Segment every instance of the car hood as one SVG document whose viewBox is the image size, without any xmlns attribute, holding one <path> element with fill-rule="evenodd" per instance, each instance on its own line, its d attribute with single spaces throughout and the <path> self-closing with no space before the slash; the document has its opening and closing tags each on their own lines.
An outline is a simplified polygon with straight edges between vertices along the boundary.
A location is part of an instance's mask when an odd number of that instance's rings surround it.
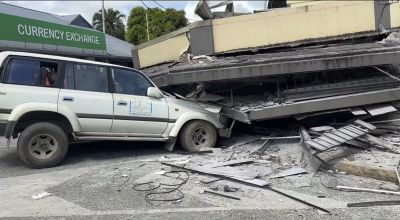
<svg viewBox="0 0 400 220">
<path fill-rule="evenodd" d="M 170 97 L 166 97 L 167 101 L 170 105 L 172 104 L 178 106 L 182 108 L 185 108 L 189 110 L 202 112 L 207 113 L 219 114 L 222 108 L 218 106 L 211 105 L 209 104 L 203 103 L 187 100 L 179 99 Z"/>
</svg>

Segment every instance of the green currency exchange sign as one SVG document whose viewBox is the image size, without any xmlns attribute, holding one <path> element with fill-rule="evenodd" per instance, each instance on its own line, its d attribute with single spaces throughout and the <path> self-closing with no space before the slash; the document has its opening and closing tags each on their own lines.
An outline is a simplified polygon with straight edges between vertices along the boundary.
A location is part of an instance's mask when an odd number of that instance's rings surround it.
<svg viewBox="0 0 400 220">
<path fill-rule="evenodd" d="M 26 18 L 0 13 L 0 19 L 1 23 L 0 30 L 0 40 L 36 43 L 55 45 L 87 49 L 106 50 L 105 35 L 101 32 L 64 25 Z"/>
</svg>

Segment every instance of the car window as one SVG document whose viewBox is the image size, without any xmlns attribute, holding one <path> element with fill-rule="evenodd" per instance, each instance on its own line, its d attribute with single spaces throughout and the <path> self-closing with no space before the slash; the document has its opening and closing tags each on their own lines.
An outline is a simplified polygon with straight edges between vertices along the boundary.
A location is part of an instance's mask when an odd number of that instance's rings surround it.
<svg viewBox="0 0 400 220">
<path fill-rule="evenodd" d="M 140 74 L 140 73 L 128 70 L 113 68 L 113 76 L 115 87 L 116 93 L 132 95 L 145 96 L 147 95 L 147 90 L 148 88 L 153 86 L 149 81 L 149 80 Z"/>
<path fill-rule="evenodd" d="M 73 67 L 74 75 L 75 89 L 78 90 L 98 92 L 107 92 L 109 91 L 108 87 L 107 68 L 99 66 L 92 65 L 78 64 L 74 64 L 74 69 Z"/>
<path fill-rule="evenodd" d="M 7 83 L 21 85 L 39 86 L 54 87 L 56 83 L 58 74 L 58 64 L 53 62 L 23 59 L 17 59 L 15 58 L 10 60 L 7 65 L 4 77 L 4 82 Z"/>
</svg>

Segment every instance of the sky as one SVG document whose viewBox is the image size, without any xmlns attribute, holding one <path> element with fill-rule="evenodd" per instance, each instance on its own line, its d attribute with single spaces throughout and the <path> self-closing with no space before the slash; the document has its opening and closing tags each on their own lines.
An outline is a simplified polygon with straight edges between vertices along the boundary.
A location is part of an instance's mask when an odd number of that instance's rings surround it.
<svg viewBox="0 0 400 220">
<path fill-rule="evenodd" d="M 56 1 L 17 1 L 1 1 L 6 3 L 32 9 L 61 15 L 76 14 L 81 14 L 87 21 L 91 23 L 93 14 L 101 8 L 102 2 L 100 1 L 62 1 L 64 0 Z M 166 8 L 173 8 L 185 11 L 186 15 L 190 22 L 201 20 L 198 16 L 194 14 L 194 10 L 198 1 L 167 1 L 159 0 L 157 2 Z M 116 9 L 125 14 L 127 18 L 131 9 L 136 6 L 144 6 L 140 1 L 105 1 L 105 8 L 111 8 Z M 264 1 L 235 1 L 234 4 L 235 12 L 251 12 L 258 9 L 263 9 L 264 5 Z M 149 8 L 160 7 L 153 1 L 143 1 Z M 221 1 L 209 1 L 209 6 L 215 5 Z M 218 10 L 224 10 L 223 7 Z"/>
</svg>

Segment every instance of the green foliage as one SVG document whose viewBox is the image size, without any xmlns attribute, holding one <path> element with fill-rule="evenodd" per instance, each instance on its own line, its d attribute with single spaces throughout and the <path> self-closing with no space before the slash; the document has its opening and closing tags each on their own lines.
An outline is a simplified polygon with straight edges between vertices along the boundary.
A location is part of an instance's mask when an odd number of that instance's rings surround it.
<svg viewBox="0 0 400 220">
<path fill-rule="evenodd" d="M 182 10 L 169 9 L 163 10 L 159 9 L 159 8 L 145 9 L 141 7 L 136 7 L 132 9 L 128 18 L 127 27 L 126 40 L 136 45 L 147 42 L 146 19 L 146 10 L 148 14 L 149 26 L 149 32 L 150 40 L 156 38 L 165 34 L 186 26 L 188 22 L 185 16 L 185 12 Z"/>
<path fill-rule="evenodd" d="M 122 40 L 125 40 L 125 25 L 123 21 L 125 17 L 124 13 L 123 15 L 119 10 L 113 10 L 112 8 L 108 8 L 110 9 L 105 10 L 105 21 L 106 33 Z M 103 31 L 102 16 L 101 8 L 100 10 L 93 15 L 92 22 L 94 28 L 100 31 Z"/>
</svg>

